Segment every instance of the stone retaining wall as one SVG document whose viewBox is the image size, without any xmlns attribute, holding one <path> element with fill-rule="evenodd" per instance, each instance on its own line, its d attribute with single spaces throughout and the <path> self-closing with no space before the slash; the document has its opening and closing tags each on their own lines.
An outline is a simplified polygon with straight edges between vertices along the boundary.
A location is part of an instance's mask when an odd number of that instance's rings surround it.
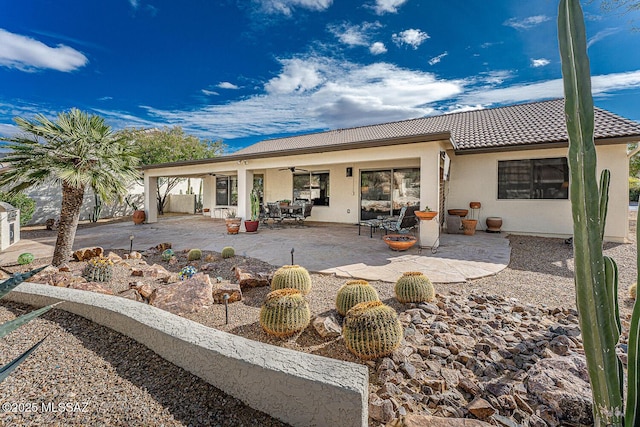
<svg viewBox="0 0 640 427">
<path fill-rule="evenodd" d="M 122 298 L 95 293 L 32 283 L 23 283 L 4 297 L 8 300 L 40 307 L 59 301 L 67 301 L 56 308 L 76 314 L 121 333 L 139 342 L 167 360 L 199 377 L 250 406 L 294 426 L 366 426 L 368 417 L 368 371 L 365 366 L 295 351 L 250 340 L 211 328 L 153 307 Z"/>
</svg>

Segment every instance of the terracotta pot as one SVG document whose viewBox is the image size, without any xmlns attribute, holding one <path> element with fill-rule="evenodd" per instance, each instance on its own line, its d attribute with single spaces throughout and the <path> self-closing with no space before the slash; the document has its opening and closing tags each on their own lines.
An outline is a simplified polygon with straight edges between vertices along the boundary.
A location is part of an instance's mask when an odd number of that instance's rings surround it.
<svg viewBox="0 0 640 427">
<path fill-rule="evenodd" d="M 415 211 L 415 215 L 421 220 L 431 220 L 437 216 L 438 212 L 434 211 Z"/>
<path fill-rule="evenodd" d="M 500 217 L 487 217 L 486 220 L 487 228 L 486 232 L 500 233 L 501 231 L 502 222 L 502 218 Z"/>
<path fill-rule="evenodd" d="M 480 209 L 481 207 L 481 202 L 470 202 L 469 207 L 472 209 Z"/>
<path fill-rule="evenodd" d="M 260 221 L 257 221 L 245 220 L 244 223 L 246 231 L 247 232 L 255 232 L 258 230 L 259 222 Z"/>
<path fill-rule="evenodd" d="M 241 224 L 241 218 L 229 218 L 225 220 L 228 235 L 229 234 L 238 234 Z"/>
<path fill-rule="evenodd" d="M 144 210 L 135 210 L 133 213 L 132 218 L 135 225 L 137 225 L 141 224 L 145 221 L 146 217 L 146 215 Z"/>
<path fill-rule="evenodd" d="M 398 234 L 390 234 L 383 236 L 383 239 L 390 248 L 395 251 L 402 251 L 406 250 L 410 248 L 417 242 L 417 238 L 413 236 Z"/>
<path fill-rule="evenodd" d="M 449 215 L 451 215 L 463 217 L 467 216 L 468 212 L 468 210 L 466 209 L 450 209 L 447 211 Z"/>
<path fill-rule="evenodd" d="M 474 235 L 476 230 L 477 223 L 478 221 L 474 219 L 463 219 L 462 222 L 463 227 L 465 236 L 466 235 Z"/>
</svg>

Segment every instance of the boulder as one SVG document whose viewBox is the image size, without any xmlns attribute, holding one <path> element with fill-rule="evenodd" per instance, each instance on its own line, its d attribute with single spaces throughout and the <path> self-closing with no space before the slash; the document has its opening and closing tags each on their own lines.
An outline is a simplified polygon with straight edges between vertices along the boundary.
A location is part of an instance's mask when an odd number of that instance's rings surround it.
<svg viewBox="0 0 640 427">
<path fill-rule="evenodd" d="M 484 399 L 477 396 L 467 407 L 470 413 L 476 417 L 483 420 L 487 419 L 493 415 L 496 411 L 490 403 Z"/>
<path fill-rule="evenodd" d="M 223 283 L 219 283 L 214 287 L 212 295 L 214 303 L 220 304 L 224 304 L 224 295 L 227 294 L 229 295 L 228 303 L 238 302 L 242 300 L 242 292 L 239 284 L 234 284 L 227 282 Z"/>
<path fill-rule="evenodd" d="M 565 420 L 589 425 L 593 424 L 591 392 L 585 358 L 581 355 L 573 354 L 569 356 L 548 358 L 540 360 L 531 368 L 525 381 L 529 394 L 533 395 L 542 403 L 551 407 L 561 421 Z"/>
<path fill-rule="evenodd" d="M 92 258 L 101 256 L 104 252 L 103 248 L 99 247 L 92 248 L 84 248 L 74 251 L 72 255 L 74 260 L 79 262 L 88 260 Z"/>
<path fill-rule="evenodd" d="M 122 261 L 124 259 L 117 254 L 113 252 L 109 252 L 107 256 L 107 258 L 111 260 L 116 264 Z"/>
<path fill-rule="evenodd" d="M 100 293 L 108 295 L 115 295 L 110 289 L 108 289 L 101 284 L 97 282 L 88 282 L 84 281 L 79 283 L 70 283 L 69 288 Z"/>
<path fill-rule="evenodd" d="M 314 328 L 319 335 L 324 338 L 335 338 L 341 335 L 341 328 L 333 316 L 316 316 L 313 321 L 312 324 Z"/>
<path fill-rule="evenodd" d="M 195 312 L 212 304 L 213 302 L 213 287 L 209 276 L 202 273 L 197 273 L 191 278 L 183 281 L 156 288 L 149 298 L 149 303 L 154 306 L 178 315 Z"/>
<path fill-rule="evenodd" d="M 143 302 L 143 299 L 140 293 L 134 289 L 128 289 L 118 294 L 118 296 L 136 301 L 141 302 Z"/>
<path fill-rule="evenodd" d="M 270 284 L 273 273 L 271 272 L 257 272 L 245 270 L 237 266 L 233 268 L 236 277 L 242 289 L 252 288 L 257 287 L 269 286 Z"/>
</svg>

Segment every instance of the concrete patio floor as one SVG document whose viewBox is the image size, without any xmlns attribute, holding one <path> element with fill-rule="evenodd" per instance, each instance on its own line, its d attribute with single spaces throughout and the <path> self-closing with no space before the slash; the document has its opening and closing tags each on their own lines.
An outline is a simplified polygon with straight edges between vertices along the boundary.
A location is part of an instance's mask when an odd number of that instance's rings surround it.
<svg viewBox="0 0 640 427">
<path fill-rule="evenodd" d="M 393 282 L 405 271 L 421 271 L 436 283 L 454 283 L 496 274 L 508 265 L 510 257 L 510 246 L 505 234 L 491 234 L 479 231 L 473 236 L 442 234 L 438 251 L 434 255 L 429 248 L 421 250 L 416 246 L 404 252 L 392 252 L 377 233 L 370 238 L 368 229 L 362 228 L 362 235 L 358 235 L 358 227 L 353 225 L 310 222 L 304 226 L 286 225 L 268 228 L 261 224 L 258 233 L 227 235 L 224 221 L 198 215 L 161 217 L 158 223 L 135 225 L 131 222 L 114 222 L 77 230 L 74 249 L 95 246 L 106 248 L 130 248 L 130 235 L 134 235 L 133 250 L 143 251 L 162 242 L 171 242 L 175 250 L 198 248 L 205 250 L 221 251 L 224 246 L 233 246 L 237 254 L 257 258 L 274 265 L 290 264 L 292 248 L 295 262 L 312 271 L 340 276 Z M 37 258 L 52 256 L 57 232 L 52 231 L 51 236 L 30 240 L 23 239 L 0 254 L 0 264 L 14 263 L 21 252 L 32 252 Z"/>
</svg>

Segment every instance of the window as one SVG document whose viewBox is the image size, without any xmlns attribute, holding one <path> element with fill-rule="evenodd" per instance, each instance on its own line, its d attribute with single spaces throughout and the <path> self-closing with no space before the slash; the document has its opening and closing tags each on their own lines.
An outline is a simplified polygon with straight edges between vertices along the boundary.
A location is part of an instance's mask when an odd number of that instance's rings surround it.
<svg viewBox="0 0 640 427">
<path fill-rule="evenodd" d="M 568 199 L 569 170 L 566 157 L 558 158 L 537 159 L 498 161 L 498 199 Z"/>
<path fill-rule="evenodd" d="M 216 176 L 216 206 L 237 206 L 238 193 L 237 176 Z"/>
<path fill-rule="evenodd" d="M 293 174 L 293 201 L 300 200 L 312 201 L 315 206 L 329 206 L 330 191 L 329 182 L 329 172 L 312 172 L 308 173 Z"/>
<path fill-rule="evenodd" d="M 419 206 L 420 198 L 420 168 L 403 168 L 401 169 L 393 169 L 369 171 L 361 171 L 360 180 L 361 211 L 360 216 L 361 220 L 373 219 L 379 216 L 398 215 L 403 206 Z"/>
</svg>

